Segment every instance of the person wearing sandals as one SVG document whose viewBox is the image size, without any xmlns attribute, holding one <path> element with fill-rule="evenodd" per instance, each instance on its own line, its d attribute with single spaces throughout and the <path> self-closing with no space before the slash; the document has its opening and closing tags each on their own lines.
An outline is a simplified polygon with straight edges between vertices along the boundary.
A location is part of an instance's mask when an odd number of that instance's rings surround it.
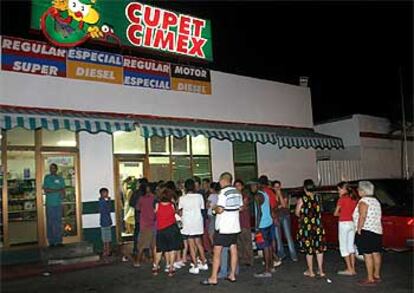
<svg viewBox="0 0 414 293">
<path fill-rule="evenodd" d="M 111 213 L 111 200 L 109 196 L 109 190 L 104 187 L 99 190 L 100 197 L 99 200 L 100 226 L 101 226 L 101 234 L 103 245 L 103 257 L 109 257 L 111 254 L 111 247 L 112 235 L 111 228 L 112 224 Z"/>
<path fill-rule="evenodd" d="M 353 214 L 353 219 L 357 232 L 355 238 L 355 242 L 359 253 L 363 254 L 367 273 L 367 278 L 358 282 L 360 286 L 374 286 L 381 281 L 380 270 L 381 272 L 381 265 L 382 237 L 383 229 L 381 221 L 382 214 L 380 202 L 374 197 L 374 185 L 368 181 L 360 181 L 358 185 L 358 193 L 361 198 Z"/>
<path fill-rule="evenodd" d="M 226 280 L 232 282 L 236 282 L 236 270 L 238 262 L 237 241 L 237 236 L 241 231 L 239 217 L 239 210 L 243 205 L 241 193 L 236 188 L 232 186 L 233 179 L 231 173 L 225 172 L 220 175 L 219 181 L 221 188 L 218 198 L 217 205 L 214 209 L 214 213 L 216 214 L 216 232 L 214 236 L 213 261 L 212 270 L 210 278 L 201 281 L 201 285 L 217 285 L 218 281 L 218 273 L 221 261 L 221 254 L 224 247 L 230 247 L 231 262 L 230 272 Z"/>
<path fill-rule="evenodd" d="M 301 252 L 306 254 L 307 269 L 304 273 L 305 276 L 314 278 L 315 274 L 313 268 L 313 256 L 316 255 L 318 266 L 318 275 L 321 277 L 326 277 L 323 268 L 323 261 L 324 251 L 326 251 L 325 232 L 322 224 L 320 200 L 318 194 L 314 193 L 315 187 L 314 181 L 310 179 L 306 179 L 304 182 L 304 193 L 302 197 L 298 199 L 295 212 L 296 216 L 299 217 L 299 229 L 297 234 L 297 238 L 299 245 L 299 249 Z"/>
<path fill-rule="evenodd" d="M 189 271 L 192 274 L 198 274 L 200 270 L 208 270 L 208 264 L 204 252 L 204 248 L 201 241 L 204 231 L 204 227 L 202 211 L 205 207 L 203 196 L 199 193 L 195 193 L 195 182 L 192 178 L 185 181 L 185 188 L 186 194 L 180 198 L 178 206 L 180 216 L 181 216 L 183 227 L 181 233 L 184 239 L 188 239 L 189 248 L 192 261 Z M 202 264 L 198 264 L 196 254 L 197 256 L 197 250 Z"/>
<path fill-rule="evenodd" d="M 255 200 L 256 232 L 260 235 L 263 240 L 260 245 L 256 239 L 256 242 L 258 249 L 263 250 L 264 259 L 264 263 L 265 267 L 263 272 L 254 274 L 255 278 L 272 278 L 273 260 L 273 251 L 272 244 L 273 246 L 274 233 L 271 231 L 274 229 L 273 222 L 272 214 L 271 195 L 265 191 L 263 181 L 261 183 L 259 178 L 260 188 L 255 196 Z M 256 236 L 257 239 L 257 233 Z"/>
<path fill-rule="evenodd" d="M 158 275 L 160 268 L 159 263 L 164 252 L 168 268 L 168 276 L 172 277 L 175 273 L 174 265 L 175 257 L 175 252 L 182 249 L 183 247 L 182 239 L 180 231 L 177 225 L 175 215 L 176 213 L 174 205 L 171 201 L 173 196 L 172 191 L 165 189 L 161 192 L 160 202 L 155 204 L 155 211 L 157 224 L 156 245 L 156 253 L 152 271 L 153 275 Z"/>
<path fill-rule="evenodd" d="M 346 270 L 340 271 L 337 273 L 340 275 L 351 276 L 356 275 L 355 266 L 355 249 L 354 245 L 355 233 L 355 226 L 353 222 L 352 216 L 356 206 L 357 206 L 357 200 L 356 196 L 349 187 L 346 182 L 341 182 L 337 184 L 337 188 L 339 193 L 339 197 L 335 211 L 333 215 L 339 217 L 338 222 L 339 247 L 341 255 L 344 259 L 346 264 Z"/>
</svg>

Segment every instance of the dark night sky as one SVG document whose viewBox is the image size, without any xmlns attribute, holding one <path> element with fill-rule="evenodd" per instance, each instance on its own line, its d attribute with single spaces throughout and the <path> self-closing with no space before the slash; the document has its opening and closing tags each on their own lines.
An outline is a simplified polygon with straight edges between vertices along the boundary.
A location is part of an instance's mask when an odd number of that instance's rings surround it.
<svg viewBox="0 0 414 293">
<path fill-rule="evenodd" d="M 398 69 L 402 67 L 403 81 L 407 112 L 412 118 L 413 108 L 413 73 L 413 6 L 411 1 L 399 2 L 370 1 L 366 2 L 278 2 L 220 2 L 216 1 L 202 2 L 181 2 L 140 1 L 156 3 L 157 6 L 211 19 L 213 28 L 214 63 L 207 65 L 216 70 L 284 82 L 297 84 L 300 75 L 309 75 L 312 95 L 314 118 L 316 122 L 332 118 L 358 113 L 377 115 L 399 120 L 401 116 Z M 29 25 L 27 21 L 17 25 L 10 11 L 28 5 L 22 1 L 13 4 L 9 1 L 2 1 L 2 34 L 28 36 L 24 31 Z M 166 58 L 176 62 L 176 58 Z"/>
</svg>

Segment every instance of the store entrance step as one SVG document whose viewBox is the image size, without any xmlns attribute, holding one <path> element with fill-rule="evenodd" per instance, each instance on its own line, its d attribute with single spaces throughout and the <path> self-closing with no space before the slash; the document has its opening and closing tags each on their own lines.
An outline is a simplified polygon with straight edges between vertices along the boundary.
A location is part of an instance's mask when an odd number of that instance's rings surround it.
<svg viewBox="0 0 414 293">
<path fill-rule="evenodd" d="M 54 259 L 49 259 L 47 264 L 50 265 L 65 265 L 81 263 L 90 262 L 97 262 L 100 260 L 100 256 L 95 254 L 96 255 L 91 255 L 79 257 L 70 258 Z"/>
<path fill-rule="evenodd" d="M 84 262 L 99 261 L 99 255 L 95 254 L 93 248 L 93 244 L 85 241 L 81 242 L 66 244 L 60 247 L 45 248 L 41 250 L 41 258 L 43 263 L 51 265 L 52 264 L 70 264 Z"/>
</svg>

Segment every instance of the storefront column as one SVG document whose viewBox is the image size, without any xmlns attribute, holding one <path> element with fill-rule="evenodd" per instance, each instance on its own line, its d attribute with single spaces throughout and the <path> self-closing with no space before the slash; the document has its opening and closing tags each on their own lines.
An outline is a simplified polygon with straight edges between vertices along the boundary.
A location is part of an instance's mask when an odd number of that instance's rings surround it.
<svg viewBox="0 0 414 293">
<path fill-rule="evenodd" d="M 82 228 L 83 240 L 93 243 L 96 250 L 100 250 L 102 246 L 100 230 L 98 200 L 99 202 L 99 189 L 105 187 L 109 189 L 109 193 L 113 204 L 113 208 L 111 214 L 113 223 L 112 234 L 113 244 L 116 240 L 115 233 L 115 226 L 114 199 L 115 197 L 114 182 L 113 150 L 112 145 L 112 136 L 106 133 L 91 134 L 84 131 L 79 133 L 80 169 L 82 204 Z"/>
<path fill-rule="evenodd" d="M 220 174 L 224 172 L 230 172 L 234 176 L 233 152 L 232 142 L 226 140 L 222 141 L 215 139 L 211 139 L 211 150 L 212 172 L 213 180 L 218 181 Z"/>
</svg>

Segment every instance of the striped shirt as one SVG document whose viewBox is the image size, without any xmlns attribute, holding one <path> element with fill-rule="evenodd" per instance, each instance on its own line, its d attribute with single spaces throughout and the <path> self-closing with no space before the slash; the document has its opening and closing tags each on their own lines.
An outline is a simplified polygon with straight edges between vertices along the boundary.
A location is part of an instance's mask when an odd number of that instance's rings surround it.
<svg viewBox="0 0 414 293">
<path fill-rule="evenodd" d="M 224 209 L 223 213 L 217 215 L 215 225 L 215 229 L 221 234 L 233 234 L 241 232 L 240 226 L 239 213 L 240 208 L 243 204 L 242 197 L 241 193 L 235 188 L 231 186 L 227 186 L 221 190 L 218 196 L 218 200 L 217 205 Z"/>
</svg>

